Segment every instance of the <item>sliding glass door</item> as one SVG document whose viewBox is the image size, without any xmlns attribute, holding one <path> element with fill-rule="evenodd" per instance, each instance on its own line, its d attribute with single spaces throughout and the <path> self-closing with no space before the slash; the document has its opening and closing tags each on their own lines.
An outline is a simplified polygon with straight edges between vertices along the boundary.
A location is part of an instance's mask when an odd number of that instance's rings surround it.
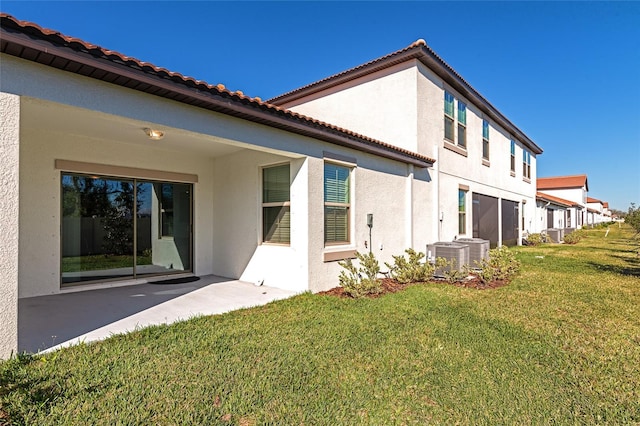
<svg viewBox="0 0 640 426">
<path fill-rule="evenodd" d="M 133 179 L 92 176 L 62 173 L 61 276 L 62 285 L 83 282 L 121 279 L 188 271 L 192 270 L 192 185 L 168 182 L 155 182 Z"/>
</svg>

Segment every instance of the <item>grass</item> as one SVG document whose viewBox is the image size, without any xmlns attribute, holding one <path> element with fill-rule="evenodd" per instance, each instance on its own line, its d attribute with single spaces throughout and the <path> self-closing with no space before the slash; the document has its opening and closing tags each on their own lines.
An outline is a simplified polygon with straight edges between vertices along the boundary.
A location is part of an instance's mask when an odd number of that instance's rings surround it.
<svg viewBox="0 0 640 426">
<path fill-rule="evenodd" d="M 76 272 L 83 271 L 102 270 L 120 268 L 133 267 L 134 258 L 133 255 L 91 255 L 67 257 L 63 257 L 62 262 L 62 272 Z M 138 255 L 136 258 L 137 265 L 149 265 L 153 263 L 150 255 Z"/>
<path fill-rule="evenodd" d="M 496 290 L 479 291 L 440 284 L 414 285 L 405 291 L 374 299 L 354 300 L 307 294 L 264 306 L 217 316 L 197 318 L 170 326 L 153 327 L 93 344 L 81 345 L 42 356 L 20 356 L 0 364 L 0 421 L 18 424 L 330 424 L 640 424 L 640 263 L 630 229 L 613 227 L 606 239 L 603 230 L 593 230 L 577 245 L 546 245 L 516 249 L 524 270 L 510 285 Z"/>
</svg>

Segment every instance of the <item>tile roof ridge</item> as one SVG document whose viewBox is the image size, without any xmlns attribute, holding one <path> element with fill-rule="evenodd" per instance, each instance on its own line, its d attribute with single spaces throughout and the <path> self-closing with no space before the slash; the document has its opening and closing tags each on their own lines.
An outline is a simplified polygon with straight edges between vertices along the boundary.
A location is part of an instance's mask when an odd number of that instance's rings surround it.
<svg viewBox="0 0 640 426">
<path fill-rule="evenodd" d="M 266 100 L 269 102 L 300 92 L 321 84 L 349 74 L 390 58 L 414 49 L 420 49 L 423 47 L 428 47 L 424 39 L 419 39 L 403 48 L 393 52 L 348 69 L 329 76 L 316 81 L 297 88 L 285 93 L 278 95 Z"/>
</svg>

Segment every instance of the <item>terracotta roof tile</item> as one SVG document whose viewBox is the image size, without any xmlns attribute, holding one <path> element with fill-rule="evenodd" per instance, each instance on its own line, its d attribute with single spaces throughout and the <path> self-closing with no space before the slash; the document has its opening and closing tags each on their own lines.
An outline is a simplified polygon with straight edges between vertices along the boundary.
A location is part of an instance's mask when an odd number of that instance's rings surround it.
<svg viewBox="0 0 640 426">
<path fill-rule="evenodd" d="M 603 202 L 602 201 L 591 197 L 587 197 L 587 203 L 598 203 L 603 204 Z"/>
<path fill-rule="evenodd" d="M 542 190 L 547 189 L 557 189 L 576 188 L 580 188 L 585 187 L 588 192 L 588 188 L 587 175 L 575 175 L 571 176 L 545 177 L 537 177 L 537 188 Z"/>
<path fill-rule="evenodd" d="M 76 52 L 85 53 L 97 59 L 104 59 L 110 62 L 132 69 L 138 73 L 149 74 L 169 80 L 195 90 L 205 92 L 211 95 L 221 97 L 244 105 L 256 110 L 263 111 L 274 116 L 279 116 L 314 129 L 320 129 L 329 135 L 334 134 L 377 148 L 416 160 L 420 163 L 434 164 L 435 160 L 426 156 L 363 135 L 298 113 L 293 112 L 276 105 L 263 101 L 259 97 L 252 98 L 247 96 L 241 91 L 230 91 L 223 84 L 211 85 L 204 81 L 189 77 L 122 54 L 52 30 L 43 28 L 36 24 L 31 22 L 19 20 L 6 13 L 0 12 L 0 25 L 3 31 L 8 30 L 28 35 L 39 40 L 44 40 L 55 45 L 70 49 Z M 3 50 L 7 43 L 3 39 Z"/>
<path fill-rule="evenodd" d="M 555 204 L 566 207 L 578 206 L 578 204 L 572 201 L 540 192 L 536 192 L 536 199 L 537 199 Z"/>
</svg>

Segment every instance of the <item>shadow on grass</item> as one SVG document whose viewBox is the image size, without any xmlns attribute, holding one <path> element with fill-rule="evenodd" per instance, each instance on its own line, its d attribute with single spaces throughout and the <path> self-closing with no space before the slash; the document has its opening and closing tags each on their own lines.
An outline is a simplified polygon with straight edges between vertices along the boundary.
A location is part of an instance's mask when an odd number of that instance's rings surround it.
<svg viewBox="0 0 640 426">
<path fill-rule="evenodd" d="M 603 264 L 592 262 L 587 263 L 593 268 L 600 271 L 612 272 L 617 274 L 640 277 L 640 258 L 632 258 L 623 256 L 613 255 L 612 257 L 623 260 L 627 264 L 626 266 L 616 265 Z"/>
<path fill-rule="evenodd" d="M 10 393 L 15 396 L 10 399 L 12 403 L 1 404 L 3 412 L 4 419 L 0 417 L 0 424 L 4 424 L 3 419 L 10 422 L 6 424 L 23 424 L 23 408 L 33 406 L 45 407 L 50 405 L 55 401 L 60 398 L 62 393 L 60 387 L 47 383 L 47 378 L 37 378 L 31 377 L 26 371 L 28 367 L 35 359 L 33 356 L 26 354 L 19 354 L 16 357 L 6 361 L 0 370 L 0 401 L 6 398 Z"/>
</svg>

